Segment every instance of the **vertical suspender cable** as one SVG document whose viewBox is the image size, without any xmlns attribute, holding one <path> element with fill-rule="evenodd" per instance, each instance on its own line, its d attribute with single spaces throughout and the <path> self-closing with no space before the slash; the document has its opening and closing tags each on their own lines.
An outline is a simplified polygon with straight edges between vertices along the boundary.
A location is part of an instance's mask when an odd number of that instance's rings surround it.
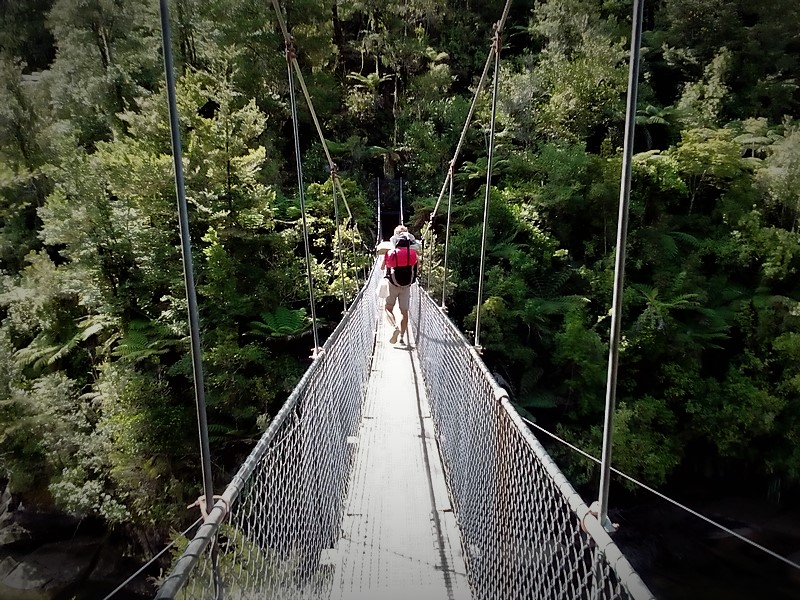
<svg viewBox="0 0 800 600">
<path fill-rule="evenodd" d="M 487 236 L 492 173 L 497 100 L 499 81 L 501 36 L 499 22 L 495 28 L 495 33 L 493 45 L 495 59 L 489 141 L 484 209 L 480 263 L 478 298 L 475 329 L 474 346 L 480 353 L 480 319 L 482 307 L 483 285 Z"/>
<path fill-rule="evenodd" d="M 623 157 L 620 192 L 617 239 L 610 339 L 603 441 L 602 450 L 598 519 L 606 531 L 612 532 L 616 529 L 607 517 L 610 469 L 613 433 L 613 423 L 616 395 L 622 301 L 625 261 L 631 179 L 631 165 L 638 86 L 643 0 L 636 0 L 633 9 L 631 48 Z"/>
<path fill-rule="evenodd" d="M 345 282 L 344 267 L 342 255 L 342 247 L 341 232 L 337 197 L 335 181 L 336 176 L 335 172 L 331 172 L 331 178 L 333 198 L 335 218 L 336 234 L 338 254 L 339 264 L 339 268 L 341 276 L 341 285 L 343 308 L 343 312 L 347 312 L 347 305 L 345 291 Z"/>
<path fill-rule="evenodd" d="M 448 277 L 448 273 L 447 269 L 448 263 L 448 255 L 450 231 L 453 188 L 453 184 L 454 166 L 451 162 L 450 169 L 449 182 L 450 180 L 447 211 L 446 230 L 444 250 L 443 269 L 442 294 L 441 308 L 446 311 L 446 292 Z"/>
<path fill-rule="evenodd" d="M 398 180 L 400 181 L 399 188 L 399 203 L 400 213 L 399 224 L 404 226 L 404 218 L 403 195 L 403 182 L 402 177 Z"/>
<path fill-rule="evenodd" d="M 182 165 L 182 148 L 176 98 L 174 71 L 171 43 L 169 12 L 167 0 L 160 0 L 160 11 L 163 53 L 167 91 L 177 199 L 185 288 L 187 299 L 193 372 L 199 435 L 203 483 L 206 507 L 209 511 L 214 503 L 208 426 L 206 408 L 198 311 L 194 279 L 187 206 Z M 217 548 L 214 543 L 211 552 L 213 576 L 215 589 L 215 598 L 221 598 L 222 590 L 217 565 Z"/>
<path fill-rule="evenodd" d="M 294 143 L 295 147 L 298 189 L 301 210 L 307 272 L 307 278 L 314 344 L 314 348 L 312 352 L 312 358 L 316 358 L 320 349 L 317 328 L 311 264 L 311 256 L 305 202 L 301 154 L 299 138 L 299 130 L 292 64 L 294 57 L 294 50 L 290 43 L 287 43 L 286 48 L 287 67 L 288 73 L 290 102 L 292 116 Z"/>
<path fill-rule="evenodd" d="M 452 177 L 453 170 L 466 137 L 467 132 L 477 105 L 480 94 L 491 64 L 494 52 L 493 44 L 489 52 L 480 78 L 475 90 L 472 103 L 468 112 L 457 146 L 450 164 L 451 168 L 448 172 L 448 177 Z M 502 33 L 506 19 L 510 10 L 511 0 L 506 0 L 503 11 L 499 22 L 495 25 L 497 33 Z M 438 196 L 437 201 L 431 213 L 431 219 L 435 216 L 445 192 L 448 183 L 446 178 Z"/>
<path fill-rule="evenodd" d="M 453 155 L 447 177 L 441 189 L 434 208 L 431 213 L 431 220 L 436 214 L 448 184 L 447 178 L 452 177 L 454 172 L 453 168 L 459 155 L 467 134 L 474 113 L 490 66 L 492 64 L 493 50 L 490 50 L 480 78 L 475 90 L 472 103 L 468 112 L 462 132 Z"/>
<path fill-rule="evenodd" d="M 381 197 L 380 182 L 380 178 L 376 178 L 377 186 L 377 229 L 376 238 L 378 243 L 383 242 L 383 237 L 381 221 Z"/>
</svg>

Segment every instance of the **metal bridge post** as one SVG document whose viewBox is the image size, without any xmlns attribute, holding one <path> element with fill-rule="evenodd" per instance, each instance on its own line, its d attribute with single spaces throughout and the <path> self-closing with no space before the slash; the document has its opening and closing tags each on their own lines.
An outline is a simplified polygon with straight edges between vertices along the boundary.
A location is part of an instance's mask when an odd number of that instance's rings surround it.
<svg viewBox="0 0 800 600">
<path fill-rule="evenodd" d="M 193 270 L 187 205 L 182 164 L 182 149 L 179 120 L 176 99 L 174 71 L 171 43 L 169 12 L 167 0 L 160 0 L 160 9 L 163 55 L 167 92 L 180 232 L 185 288 L 187 298 L 193 373 L 199 432 L 204 494 L 206 508 L 210 511 L 214 504 L 213 487 L 203 374 L 199 319 Z M 222 600 L 222 590 L 217 569 L 217 549 L 212 540 L 211 557 L 216 599 Z"/>
<path fill-rule="evenodd" d="M 610 339 L 603 441 L 602 450 L 598 519 L 606 531 L 613 533 L 616 529 L 607 516 L 611 456 L 613 436 L 613 423 L 615 407 L 620 334 L 620 324 L 625 262 L 630 190 L 631 184 L 631 163 L 637 98 L 641 40 L 643 0 L 637 0 L 634 4 L 631 44 L 623 160 L 621 179 L 618 225 Z"/>
</svg>

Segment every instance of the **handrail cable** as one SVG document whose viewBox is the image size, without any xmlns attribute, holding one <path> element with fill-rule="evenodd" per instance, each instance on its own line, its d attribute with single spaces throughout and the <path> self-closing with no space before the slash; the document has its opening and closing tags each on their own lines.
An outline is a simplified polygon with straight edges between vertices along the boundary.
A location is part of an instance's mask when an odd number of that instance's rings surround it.
<svg viewBox="0 0 800 600">
<path fill-rule="evenodd" d="M 309 296 L 314 346 L 311 357 L 317 358 L 320 349 L 317 325 L 314 292 L 313 278 L 311 266 L 311 257 L 307 218 L 305 204 L 305 196 L 299 135 L 299 130 L 292 63 L 296 61 L 294 48 L 289 39 L 286 45 L 286 52 L 290 102 L 292 117 L 294 144 L 295 148 L 298 188 L 302 220 Z"/>
<path fill-rule="evenodd" d="M 477 351 L 481 352 L 480 339 L 480 330 L 484 279 L 486 247 L 488 230 L 489 207 L 491 192 L 492 173 L 494 149 L 495 128 L 500 66 L 501 36 L 498 23 L 495 29 L 495 33 L 493 42 L 495 59 L 489 139 L 487 165 L 487 171 L 484 204 L 484 212 L 478 284 L 478 299 L 476 309 L 476 315 L 474 345 Z"/>
<path fill-rule="evenodd" d="M 109 600 L 116 594 L 123 589 L 126 585 L 132 581 L 178 542 L 177 536 L 173 541 L 151 558 L 134 573 L 106 596 L 102 600 Z M 190 530 L 202 522 L 205 517 L 200 517 L 191 525 L 181 533 L 181 536 L 186 536 Z"/>
<path fill-rule="evenodd" d="M 794 568 L 800 570 L 799 564 L 751 540 L 731 529 L 724 526 L 671 498 L 615 468 L 610 466 L 611 471 L 653 494 L 715 527 L 727 533 Z M 560 437 L 552 433 L 526 418 L 521 417 L 526 423 L 583 456 L 601 465 L 601 460 L 595 457 Z"/>
</svg>

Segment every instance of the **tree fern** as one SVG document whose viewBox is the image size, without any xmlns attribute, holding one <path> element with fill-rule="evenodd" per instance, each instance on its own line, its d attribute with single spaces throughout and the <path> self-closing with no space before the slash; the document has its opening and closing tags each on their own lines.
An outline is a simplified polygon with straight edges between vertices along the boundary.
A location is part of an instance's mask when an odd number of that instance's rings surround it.
<svg viewBox="0 0 800 600">
<path fill-rule="evenodd" d="M 182 344 L 182 340 L 173 336 L 167 327 L 157 322 L 148 320 L 136 320 L 128 323 L 128 328 L 112 352 L 112 355 L 121 359 L 133 362 L 137 362 L 153 356 L 164 354 L 169 351 L 170 347 Z"/>
<path fill-rule="evenodd" d="M 48 366 L 52 366 L 60 360 L 68 356 L 75 348 L 93 336 L 103 331 L 111 322 L 98 316 L 91 316 L 79 321 L 78 330 L 64 343 L 52 339 L 47 333 L 40 333 L 28 346 L 17 351 L 14 356 L 17 363 L 21 368 L 32 368 L 34 372 L 39 373 Z"/>
<path fill-rule="evenodd" d="M 250 323 L 252 328 L 252 333 L 259 334 L 271 337 L 284 337 L 297 335 L 307 329 L 309 325 L 304 308 L 294 310 L 281 306 L 274 311 L 261 313 L 262 321 L 255 321 Z"/>
</svg>

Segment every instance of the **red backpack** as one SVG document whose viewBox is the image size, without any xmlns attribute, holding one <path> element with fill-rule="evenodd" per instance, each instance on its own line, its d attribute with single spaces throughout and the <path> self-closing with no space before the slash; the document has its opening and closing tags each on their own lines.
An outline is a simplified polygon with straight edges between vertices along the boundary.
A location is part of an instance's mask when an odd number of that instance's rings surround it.
<svg viewBox="0 0 800 600">
<path fill-rule="evenodd" d="M 387 277 L 392 284 L 399 287 L 408 287 L 416 281 L 417 273 L 417 252 L 411 246 L 413 242 L 409 236 L 401 234 L 395 245 L 395 248 L 386 254 L 384 260 L 384 265 L 388 268 Z"/>
</svg>

